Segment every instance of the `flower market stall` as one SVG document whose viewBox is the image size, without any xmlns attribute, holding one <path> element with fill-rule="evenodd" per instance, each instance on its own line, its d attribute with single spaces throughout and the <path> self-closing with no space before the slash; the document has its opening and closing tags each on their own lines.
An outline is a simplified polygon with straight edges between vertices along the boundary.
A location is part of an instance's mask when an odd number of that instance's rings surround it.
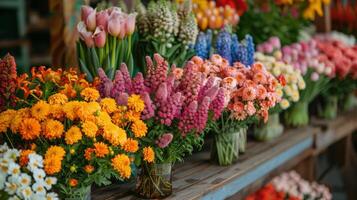
<svg viewBox="0 0 357 200">
<path fill-rule="evenodd" d="M 357 51 L 356 36 L 320 28 L 331 23 L 329 7 L 333 13 L 332 20 L 338 20 L 342 3 L 325 0 L 297 1 L 226 0 L 128 1 L 65 1 L 49 0 L 49 9 L 54 15 L 48 20 L 57 28 L 51 31 L 54 66 L 23 66 L 18 63 L 17 51 L 5 48 L 0 60 L 0 199 L 50 200 L 65 199 L 85 200 L 120 199 L 233 199 L 330 200 L 342 195 L 346 199 L 357 199 L 355 188 L 357 177 L 357 151 L 355 133 L 357 129 Z M 335 183 L 343 182 L 342 192 Z M 349 2 L 355 6 L 344 10 L 353 10 L 357 4 Z M 54 52 L 67 52 L 58 55 Z M 62 50 L 58 50 L 63 41 Z"/>
</svg>

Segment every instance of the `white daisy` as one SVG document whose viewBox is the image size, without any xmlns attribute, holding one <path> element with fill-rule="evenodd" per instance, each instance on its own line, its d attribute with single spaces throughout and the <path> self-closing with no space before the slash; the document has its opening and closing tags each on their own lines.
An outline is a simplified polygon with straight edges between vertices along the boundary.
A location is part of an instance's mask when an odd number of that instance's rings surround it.
<svg viewBox="0 0 357 200">
<path fill-rule="evenodd" d="M 46 196 L 45 195 L 47 194 L 38 193 L 34 193 L 32 197 L 31 196 L 31 200 L 46 200 Z"/>
<path fill-rule="evenodd" d="M 42 169 L 34 169 L 33 171 L 33 175 L 34 179 L 38 182 L 43 182 L 45 177 L 46 177 L 45 171 Z"/>
<path fill-rule="evenodd" d="M 1 172 L 0 173 L 0 190 L 3 190 L 5 185 L 6 179 L 6 174 L 5 174 Z"/>
<path fill-rule="evenodd" d="M 27 175 L 29 174 L 21 173 L 18 178 L 18 183 L 23 187 L 29 186 L 31 183 L 31 176 Z"/>
<path fill-rule="evenodd" d="M 27 186 L 28 187 L 24 187 L 20 189 L 21 196 L 24 200 L 28 200 L 31 199 L 32 195 L 33 195 L 33 191 L 32 191 L 31 187 Z"/>
<path fill-rule="evenodd" d="M 4 158 L 7 159 L 15 160 L 18 156 L 19 158 L 20 152 L 16 149 L 11 149 L 7 150 L 4 154 Z"/>
<path fill-rule="evenodd" d="M 16 177 L 20 175 L 21 172 L 20 167 L 17 163 L 12 162 L 12 163 L 9 164 L 9 167 L 8 174 Z"/>
<path fill-rule="evenodd" d="M 6 192 L 10 195 L 11 195 L 15 194 L 18 188 L 18 185 L 16 183 L 12 182 L 6 182 L 5 185 L 5 192 Z"/>
<path fill-rule="evenodd" d="M 0 155 L 7 151 L 9 149 L 7 143 L 3 143 L 5 144 L 0 145 Z"/>
<path fill-rule="evenodd" d="M 46 177 L 44 181 L 44 184 L 47 190 L 50 190 L 52 186 L 53 184 L 54 186 L 57 182 L 57 179 L 54 177 Z"/>
<path fill-rule="evenodd" d="M 46 194 L 46 190 L 44 186 L 45 185 L 40 182 L 36 182 L 36 183 L 32 185 L 32 188 L 35 193 L 39 195 L 44 195 Z"/>
<path fill-rule="evenodd" d="M 33 172 L 34 170 L 38 168 L 42 168 L 43 166 L 43 160 L 42 156 L 39 155 L 34 153 L 30 153 L 32 154 L 29 154 L 28 159 L 29 157 L 29 161 L 28 166 L 29 170 Z"/>
<path fill-rule="evenodd" d="M 9 197 L 9 199 L 7 200 L 21 200 L 18 196 L 14 195 L 15 196 Z"/>
<path fill-rule="evenodd" d="M 56 193 L 52 192 L 50 194 L 49 192 L 46 196 L 46 200 L 59 200 L 58 195 Z"/>
</svg>

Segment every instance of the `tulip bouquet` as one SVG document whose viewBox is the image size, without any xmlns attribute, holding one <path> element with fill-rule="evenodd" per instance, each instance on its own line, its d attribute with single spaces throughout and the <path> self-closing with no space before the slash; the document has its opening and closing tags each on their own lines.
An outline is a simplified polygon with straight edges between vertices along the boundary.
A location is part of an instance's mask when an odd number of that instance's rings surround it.
<svg viewBox="0 0 357 200">
<path fill-rule="evenodd" d="M 132 58 L 133 41 L 132 36 L 135 29 L 135 23 L 136 13 L 127 14 L 121 11 L 121 9 L 117 7 L 112 7 L 105 10 L 98 11 L 88 6 L 82 6 L 81 11 L 81 21 L 76 25 L 81 39 L 77 42 L 77 47 L 80 69 L 83 72 L 87 75 L 87 80 L 92 81 L 97 75 L 98 68 L 103 68 L 110 78 L 113 78 L 114 73 L 119 65 L 123 62 L 128 63 L 130 73 L 133 73 L 133 56 Z"/>
<path fill-rule="evenodd" d="M 177 5 L 169 1 L 159 0 L 158 2 L 151 1 L 146 9 L 141 3 L 137 7 L 138 16 L 137 19 L 137 25 L 139 33 L 139 42 L 137 50 L 141 54 L 137 57 L 143 58 L 148 55 L 152 56 L 155 51 L 165 58 L 168 62 L 180 67 L 184 66 L 184 62 L 191 58 L 194 54 L 192 47 L 195 43 L 198 32 L 198 27 L 192 12 L 192 6 L 190 2 L 186 0 L 183 4 Z M 145 65 L 144 59 L 140 67 Z M 145 69 L 141 70 L 145 72 Z"/>
<path fill-rule="evenodd" d="M 31 150 L 27 150 L 23 151 L 16 149 L 7 147 L 9 146 L 5 143 L 0 146 L 0 199 L 36 199 L 59 200 L 57 193 L 53 192 L 53 186 L 57 183 L 57 179 L 55 177 L 47 176 L 47 178 L 43 167 L 44 165 L 42 156 L 38 154 Z"/>
<path fill-rule="evenodd" d="M 200 73 L 194 70 L 198 66 L 193 62 L 188 62 L 183 69 L 173 66 L 169 67 L 168 62 L 158 54 L 154 54 L 154 61 L 150 57 L 146 57 L 146 74 L 145 78 L 140 71 L 135 77 L 130 78 L 127 68 L 124 63 L 117 72 L 113 81 L 108 78 L 102 70 L 99 71 L 100 84 L 97 86 L 102 98 L 107 97 L 115 98 L 118 105 L 129 103 L 128 95 L 139 95 L 143 99 L 145 106 L 140 118 L 145 121 L 147 125 L 145 128 L 148 132 L 145 137 L 139 138 L 139 143 L 144 149 L 144 157 L 136 156 L 135 163 L 141 167 L 141 173 L 138 178 L 137 188 L 136 190 L 139 195 L 148 198 L 155 198 L 164 197 L 172 193 L 171 174 L 171 165 L 176 162 L 182 160 L 184 155 L 191 153 L 195 146 L 200 147 L 203 142 L 203 135 L 210 112 L 220 115 L 221 109 L 219 102 L 223 102 L 219 86 L 212 83 L 203 79 Z M 143 130 L 144 127 L 137 125 L 136 130 Z"/>
<path fill-rule="evenodd" d="M 279 113 L 289 108 L 291 104 L 298 102 L 300 98 L 299 90 L 302 90 L 306 88 L 305 82 L 299 70 L 296 69 L 291 65 L 281 61 L 282 54 L 280 50 L 280 41 L 277 37 L 273 37 L 263 44 L 259 45 L 257 49 L 261 51 L 256 53 L 255 56 L 256 61 L 261 62 L 265 65 L 267 70 L 275 76 L 280 82 L 276 90 L 278 94 L 282 99 L 280 103 L 276 106 L 269 110 L 271 115 L 267 123 L 265 124 L 262 123 L 256 126 L 254 132 L 255 137 L 259 140 L 268 140 L 276 137 L 282 134 L 283 130 L 283 127 L 280 123 L 279 117 Z M 268 55 L 261 53 L 264 52 Z"/>
<path fill-rule="evenodd" d="M 231 34 L 227 28 L 223 28 L 218 34 L 215 40 L 216 41 L 212 41 L 212 31 L 207 31 L 206 33 L 202 32 L 199 33 L 196 43 L 194 47 L 197 56 L 201 57 L 203 59 L 207 59 L 211 56 L 211 52 L 212 52 L 221 56 L 228 61 L 230 65 L 236 62 L 240 62 L 247 66 L 251 66 L 254 62 L 254 44 L 253 39 L 250 35 L 246 35 L 244 39 L 240 43 L 236 34 Z"/>
<path fill-rule="evenodd" d="M 335 118 L 337 114 L 338 102 L 338 97 L 346 96 L 350 94 L 354 91 L 357 86 L 357 51 L 351 47 L 340 41 L 332 38 L 328 35 L 321 35 L 317 37 L 317 46 L 321 53 L 323 53 L 325 56 L 321 58 L 333 63 L 335 67 L 335 74 L 333 78 L 329 83 L 326 88 L 321 95 L 321 101 L 318 108 L 318 112 L 319 116 L 325 118 L 330 119 Z"/>
<path fill-rule="evenodd" d="M 334 65 L 330 62 L 328 60 L 322 59 L 323 55 L 319 52 L 317 48 L 317 44 L 316 40 L 309 40 L 309 41 L 297 43 L 282 48 L 283 55 L 283 59 L 286 63 L 290 63 L 297 69 L 301 72 L 304 78 L 306 84 L 306 88 L 300 92 L 300 100 L 296 103 L 291 106 L 284 114 L 286 124 L 292 126 L 300 126 L 307 125 L 309 121 L 309 116 L 308 107 L 309 103 L 317 97 L 326 87 L 331 77 L 334 73 Z"/>
<path fill-rule="evenodd" d="M 210 59 L 204 61 L 198 57 L 191 58 L 198 66 L 195 70 L 203 73 L 207 77 L 209 77 L 207 84 L 212 84 L 219 81 L 222 88 L 218 95 L 223 97 L 220 103 L 220 109 L 224 109 L 223 115 L 213 115 L 213 119 L 218 120 L 209 123 L 210 131 L 215 133 L 215 142 L 212 149 L 212 159 L 217 161 L 221 165 L 227 165 L 231 164 L 238 158 L 239 152 L 245 152 L 246 134 L 248 125 L 260 118 L 267 122 L 269 114 L 268 110 L 281 100 L 275 90 L 279 83 L 260 63 L 255 63 L 249 68 L 238 62 L 231 66 L 229 65 L 227 60 L 216 54 L 213 54 Z"/>
</svg>

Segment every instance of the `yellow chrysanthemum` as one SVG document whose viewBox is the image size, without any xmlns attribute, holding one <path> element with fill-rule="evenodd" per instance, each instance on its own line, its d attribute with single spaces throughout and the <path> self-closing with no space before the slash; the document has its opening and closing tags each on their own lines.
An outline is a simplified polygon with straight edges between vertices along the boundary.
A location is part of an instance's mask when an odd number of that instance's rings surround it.
<svg viewBox="0 0 357 200">
<path fill-rule="evenodd" d="M 62 147 L 58 146 L 52 146 L 48 148 L 45 155 L 44 164 L 44 169 L 47 175 L 52 175 L 61 171 L 61 167 L 63 158 L 65 154 L 65 150 Z"/>
<path fill-rule="evenodd" d="M 82 90 L 80 94 L 82 98 L 86 101 L 94 101 L 98 100 L 98 99 L 100 96 L 99 92 L 97 92 L 99 91 L 93 88 L 86 88 Z"/>
<path fill-rule="evenodd" d="M 112 116 L 112 120 L 114 124 L 121 127 L 125 126 L 125 117 L 124 113 L 123 113 L 119 111 L 115 112 Z"/>
<path fill-rule="evenodd" d="M 72 120 L 72 121 L 77 118 L 76 111 L 78 107 L 80 104 L 80 102 L 76 101 L 71 101 L 63 105 L 63 111 L 68 119 Z"/>
<path fill-rule="evenodd" d="M 139 113 L 143 111 L 145 106 L 144 102 L 141 98 L 140 95 L 131 95 L 130 97 L 129 95 L 128 102 L 128 107 L 129 109 Z"/>
<path fill-rule="evenodd" d="M 57 157 L 60 159 L 58 160 L 62 160 L 65 155 L 66 152 L 65 151 L 63 147 L 59 146 L 52 146 L 48 148 L 45 154 L 45 158 Z"/>
<path fill-rule="evenodd" d="M 87 109 L 92 113 L 95 115 L 100 112 L 101 108 L 99 103 L 97 102 L 88 102 L 87 105 Z"/>
<path fill-rule="evenodd" d="M 5 112 L 0 113 L 0 133 L 6 132 L 6 130 L 10 127 L 10 123 L 12 123 L 12 121 L 16 115 L 18 113 L 14 110 L 8 109 L 10 110 L 3 111 Z"/>
<path fill-rule="evenodd" d="M 140 120 L 140 118 L 141 114 L 132 110 L 130 110 L 125 113 L 125 118 L 130 121 L 133 122 L 139 120 Z"/>
<path fill-rule="evenodd" d="M 109 149 L 107 145 L 105 143 L 101 142 L 96 142 L 98 143 L 94 143 L 94 151 L 97 157 L 103 158 L 104 157 L 109 153 Z"/>
<path fill-rule="evenodd" d="M 287 109 L 290 105 L 289 101 L 286 99 L 282 99 L 280 103 L 279 103 L 282 109 Z"/>
<path fill-rule="evenodd" d="M 117 106 L 116 101 L 112 98 L 105 98 L 101 100 L 100 103 L 102 110 L 103 111 L 108 112 L 106 113 L 110 114 L 116 111 L 117 110 Z"/>
<path fill-rule="evenodd" d="M 102 127 L 108 124 L 109 124 L 113 123 L 111 122 L 111 118 L 108 113 L 104 112 L 100 112 L 99 112 L 97 117 L 96 115 L 96 122 L 99 127 Z"/>
<path fill-rule="evenodd" d="M 51 95 L 48 99 L 48 101 L 50 105 L 54 105 L 59 104 L 57 105 L 62 105 L 68 102 L 68 97 L 65 95 L 61 93 L 57 93 L 53 95 Z"/>
<path fill-rule="evenodd" d="M 75 112 L 79 119 L 83 121 L 89 120 L 93 121 L 95 120 L 95 116 L 94 116 L 92 111 L 89 109 L 88 108 L 88 103 L 84 102 L 79 102 L 77 106 L 75 108 Z"/>
<path fill-rule="evenodd" d="M 139 146 L 138 145 L 138 141 L 130 138 L 128 139 L 127 140 L 123 146 L 123 149 L 128 152 L 133 153 L 134 153 L 138 150 Z"/>
<path fill-rule="evenodd" d="M 143 159 L 149 163 L 152 163 L 154 161 L 155 157 L 155 153 L 151 147 L 145 147 L 143 150 Z"/>
<path fill-rule="evenodd" d="M 127 139 L 127 135 L 124 129 L 120 128 L 114 124 L 110 123 L 108 124 L 106 124 L 103 128 L 103 137 L 107 140 L 113 145 L 115 146 L 120 145 L 124 145 Z"/>
<path fill-rule="evenodd" d="M 23 120 L 19 128 L 19 132 L 23 139 L 27 140 L 31 140 L 36 138 L 40 135 L 41 127 L 40 123 L 37 119 L 31 118 L 27 118 Z"/>
<path fill-rule="evenodd" d="M 63 119 L 63 118 L 65 115 L 63 108 L 63 105 L 57 104 L 51 106 L 50 115 L 52 118 L 60 120 Z"/>
<path fill-rule="evenodd" d="M 84 122 L 83 122 L 81 126 L 82 128 L 83 133 L 88 137 L 92 138 L 95 137 L 98 130 L 98 128 L 96 124 L 94 122 L 90 121 L 86 121 Z"/>
<path fill-rule="evenodd" d="M 35 118 L 39 120 L 43 120 L 46 119 L 46 118 L 50 112 L 50 106 L 47 102 L 43 101 L 39 101 L 34 105 L 32 106 L 31 111 L 31 115 Z"/>
<path fill-rule="evenodd" d="M 48 139 L 52 139 L 61 138 L 62 134 L 63 134 L 64 128 L 63 124 L 59 121 L 51 119 L 46 119 L 48 120 L 44 121 L 42 128 L 42 130 L 44 137 Z"/>
<path fill-rule="evenodd" d="M 16 114 L 12 120 L 10 124 L 10 128 L 13 133 L 16 133 L 19 129 L 19 128 L 21 125 L 24 118 L 29 118 L 30 116 L 30 108 L 23 108 L 18 110 L 17 110 Z"/>
<path fill-rule="evenodd" d="M 127 155 L 123 154 L 118 154 L 118 155 L 114 157 L 111 161 L 112 161 L 112 165 L 115 170 L 119 172 L 120 176 L 123 178 L 129 178 L 131 174 L 130 162 L 130 158 Z"/>
<path fill-rule="evenodd" d="M 80 130 L 77 126 L 73 126 L 66 132 L 65 137 L 66 144 L 70 144 L 71 145 L 78 142 L 78 141 L 82 139 L 82 134 Z"/>
<path fill-rule="evenodd" d="M 131 126 L 131 129 L 135 136 L 136 137 L 140 138 L 145 136 L 147 132 L 147 127 L 145 123 L 141 120 L 137 120 L 133 122 Z"/>
</svg>

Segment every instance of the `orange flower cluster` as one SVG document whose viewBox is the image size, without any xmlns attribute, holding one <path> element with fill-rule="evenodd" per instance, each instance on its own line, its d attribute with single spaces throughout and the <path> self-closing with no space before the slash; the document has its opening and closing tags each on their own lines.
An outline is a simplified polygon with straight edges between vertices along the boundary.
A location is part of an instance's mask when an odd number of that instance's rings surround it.
<svg viewBox="0 0 357 200">
<path fill-rule="evenodd" d="M 66 152 L 65 151 L 63 148 L 64 147 L 56 146 L 52 146 L 48 148 L 45 155 L 44 164 L 44 169 L 46 173 L 47 174 L 52 175 L 61 171 L 62 165 L 62 161 L 64 157 Z"/>
<path fill-rule="evenodd" d="M 252 194 L 245 198 L 245 200 L 301 200 L 300 198 L 290 195 L 289 195 L 285 192 L 277 191 L 273 185 L 272 184 L 268 184 L 262 188 L 258 191 L 253 194 Z"/>
</svg>

